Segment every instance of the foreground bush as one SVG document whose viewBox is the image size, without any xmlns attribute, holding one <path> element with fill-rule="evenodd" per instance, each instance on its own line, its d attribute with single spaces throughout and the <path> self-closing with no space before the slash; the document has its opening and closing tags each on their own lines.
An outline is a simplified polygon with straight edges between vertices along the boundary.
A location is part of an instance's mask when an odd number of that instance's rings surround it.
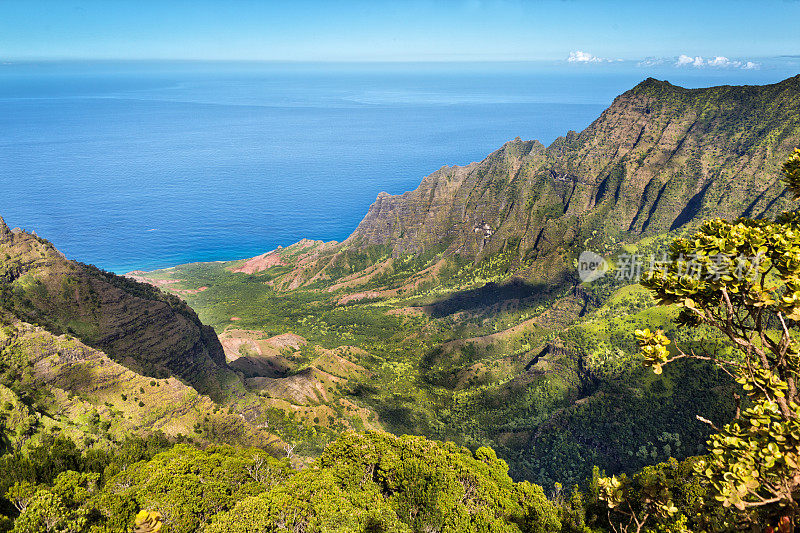
<svg viewBox="0 0 800 533">
<path fill-rule="evenodd" d="M 230 511 L 222 514 L 205 530 L 210 533 L 250 533 L 285 530 L 346 532 L 361 531 L 407 532 L 416 531 L 465 532 L 547 532 L 561 530 L 556 508 L 548 501 L 540 487 L 526 482 L 514 483 L 508 475 L 508 467 L 490 448 L 480 448 L 474 453 L 450 443 L 441 443 L 411 436 L 396 437 L 388 434 L 371 433 L 367 434 L 347 434 L 328 447 L 313 466 L 293 476 L 288 482 L 256 496 L 245 498 Z"/>
</svg>

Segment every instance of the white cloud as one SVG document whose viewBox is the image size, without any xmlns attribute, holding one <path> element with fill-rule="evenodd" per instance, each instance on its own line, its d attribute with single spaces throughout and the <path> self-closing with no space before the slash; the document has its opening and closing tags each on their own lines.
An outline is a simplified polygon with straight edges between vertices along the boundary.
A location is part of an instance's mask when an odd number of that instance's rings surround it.
<svg viewBox="0 0 800 533">
<path fill-rule="evenodd" d="M 591 63 L 604 62 L 608 60 L 600 58 L 593 55 L 589 53 L 578 50 L 576 51 L 570 52 L 567 61 L 571 63 Z"/>
<path fill-rule="evenodd" d="M 654 57 L 648 57 L 637 62 L 636 67 L 651 67 L 661 65 L 666 62 L 666 58 Z"/>
<path fill-rule="evenodd" d="M 724 56 L 716 56 L 707 60 L 700 56 L 693 57 L 685 54 L 681 54 L 673 65 L 676 67 L 688 67 L 701 68 L 708 67 L 720 69 L 742 69 L 751 70 L 760 68 L 760 64 L 750 61 L 732 60 Z"/>
<path fill-rule="evenodd" d="M 733 61 L 728 58 L 724 56 L 717 56 L 713 59 L 708 61 L 708 65 L 712 67 L 721 68 L 741 68 L 744 64 L 740 61 Z"/>
<path fill-rule="evenodd" d="M 681 54 L 678 58 L 675 64 L 676 67 L 681 67 L 692 66 L 696 68 L 702 68 L 705 64 L 704 59 L 700 56 L 692 57 L 685 54 Z"/>
</svg>

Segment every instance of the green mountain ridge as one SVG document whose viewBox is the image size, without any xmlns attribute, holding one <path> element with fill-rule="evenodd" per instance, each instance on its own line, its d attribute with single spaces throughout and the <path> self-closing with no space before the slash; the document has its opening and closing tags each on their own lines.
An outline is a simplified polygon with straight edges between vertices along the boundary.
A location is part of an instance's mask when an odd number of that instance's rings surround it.
<svg viewBox="0 0 800 533">
<path fill-rule="evenodd" d="M 341 244 L 329 248 L 328 255 L 304 275 L 305 280 L 336 277 L 324 272 L 340 261 L 335 253 L 378 246 L 388 248 L 393 256 L 404 254 L 458 256 L 477 261 L 513 248 L 512 270 L 529 279 L 554 281 L 566 275 L 572 263 L 563 253 L 598 230 L 607 236 L 630 240 L 669 231 L 706 218 L 760 217 L 780 212 L 787 205 L 778 177 L 782 161 L 800 141 L 800 75 L 766 86 L 726 86 L 703 89 L 686 89 L 650 78 L 615 99 L 612 105 L 581 133 L 571 132 L 546 148 L 536 141 L 513 140 L 480 162 L 463 167 L 444 167 L 423 179 L 418 189 L 396 196 L 381 193 L 353 234 Z M 493 233 L 487 238 L 474 228 L 486 223 Z"/>
<path fill-rule="evenodd" d="M 4 313 L 0 313 L 0 352 L 3 358 L 0 400 L 5 403 L 5 414 L 0 419 L 0 427 L 14 431 L 4 436 L 13 450 L 41 442 L 46 434 L 67 437 L 87 449 L 108 449 L 132 435 L 148 435 L 158 431 L 171 438 L 190 438 L 202 444 L 210 444 L 219 439 L 246 445 L 256 444 L 271 450 L 277 450 L 283 443 L 268 431 L 241 418 L 239 413 L 220 411 L 219 404 L 173 376 L 155 379 L 135 372 L 111 359 L 107 354 L 89 347 L 70 335 L 54 335 L 42 328 L 21 322 Z"/>
<path fill-rule="evenodd" d="M 24 321 L 38 324 L 57 334 L 68 333 L 75 335 L 87 344 L 103 351 L 119 362 L 145 375 L 156 377 L 177 376 L 205 393 L 221 399 L 228 394 L 220 385 L 234 383 L 237 377 L 226 368 L 222 347 L 212 328 L 202 324 L 193 310 L 177 297 L 163 293 L 150 286 L 108 273 L 91 266 L 68 260 L 47 241 L 22 231 L 11 231 L 0 217 L 0 307 Z"/>
</svg>

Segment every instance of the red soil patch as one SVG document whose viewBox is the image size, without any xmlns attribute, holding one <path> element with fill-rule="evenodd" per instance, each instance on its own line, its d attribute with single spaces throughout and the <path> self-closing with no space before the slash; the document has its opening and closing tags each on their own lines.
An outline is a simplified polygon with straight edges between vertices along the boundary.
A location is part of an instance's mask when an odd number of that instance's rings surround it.
<svg viewBox="0 0 800 533">
<path fill-rule="evenodd" d="M 381 296 L 381 293 L 376 291 L 364 291 L 366 292 L 361 292 L 343 296 L 338 300 L 337 305 L 344 305 L 350 302 L 355 301 L 372 298 L 376 298 Z"/>
<path fill-rule="evenodd" d="M 422 270 L 413 276 L 411 281 L 398 288 L 404 291 L 409 291 L 414 290 L 423 282 L 434 277 L 438 276 L 440 272 L 446 263 L 446 259 L 440 259 L 438 262 Z"/>
<path fill-rule="evenodd" d="M 261 351 L 258 345 L 254 340 L 245 338 L 228 338 L 220 336 L 219 339 L 225 353 L 227 362 L 234 361 L 242 355 L 241 350 L 242 346 L 245 346 L 251 352 L 257 355 L 261 355 Z"/>
<path fill-rule="evenodd" d="M 266 339 L 264 332 L 260 330 L 249 330 L 229 328 L 219 335 L 219 339 L 223 344 L 227 343 L 232 346 L 237 350 L 241 344 L 247 344 L 253 347 L 254 351 L 260 354 L 264 355 L 272 349 L 280 350 L 287 347 L 298 349 L 309 342 L 304 337 L 291 333 L 280 334 Z M 239 320 L 239 317 L 231 317 L 231 320 Z M 265 345 L 258 345 L 262 343 Z"/>
<path fill-rule="evenodd" d="M 153 279 L 145 277 L 146 272 L 142 271 L 133 271 L 125 274 L 125 276 L 138 282 L 145 283 L 173 293 L 182 295 L 195 294 L 202 292 L 208 289 L 210 287 L 205 286 L 194 289 L 179 289 L 168 286 L 186 281 L 182 279 Z"/>
<path fill-rule="evenodd" d="M 307 340 L 301 336 L 290 333 L 285 333 L 270 338 L 265 341 L 279 348 L 290 347 L 297 349 L 306 344 L 307 344 Z"/>
<path fill-rule="evenodd" d="M 237 321 L 242 319 L 239 317 L 233 316 L 229 319 L 232 321 Z"/>
<path fill-rule="evenodd" d="M 564 317 L 574 320 L 578 315 L 581 309 L 580 300 L 575 296 L 567 296 L 556 301 L 551 307 L 539 315 L 528 319 L 522 322 L 505 330 L 482 336 L 454 340 L 442 344 L 442 348 L 458 348 L 469 343 L 484 346 L 522 332 L 533 325 L 543 325 L 548 324 L 550 328 L 555 329 L 559 327 L 558 319 L 564 320 Z"/>
<path fill-rule="evenodd" d="M 207 285 L 196 289 L 169 289 L 172 291 L 179 294 L 196 294 L 204 291 L 208 289 Z"/>
<path fill-rule="evenodd" d="M 424 307 L 403 307 L 401 308 L 397 308 L 387 311 L 387 314 L 397 316 L 421 316 L 425 314 Z"/>
<path fill-rule="evenodd" d="M 238 267 L 228 269 L 234 272 L 252 274 L 266 270 L 271 267 L 276 266 L 280 266 L 285 264 L 280 256 L 273 251 L 248 259 L 246 262 Z"/>
<path fill-rule="evenodd" d="M 371 266 L 359 272 L 346 276 L 339 282 L 325 289 L 329 292 L 334 292 L 343 288 L 348 288 L 359 285 L 363 285 L 371 280 L 377 275 L 384 273 L 392 265 L 394 260 L 390 258 L 382 262 Z"/>
</svg>

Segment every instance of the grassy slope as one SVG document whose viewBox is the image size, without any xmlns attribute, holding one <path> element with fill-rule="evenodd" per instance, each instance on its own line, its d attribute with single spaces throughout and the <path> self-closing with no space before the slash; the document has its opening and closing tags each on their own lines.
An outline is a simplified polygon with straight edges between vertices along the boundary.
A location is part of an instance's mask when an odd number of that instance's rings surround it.
<svg viewBox="0 0 800 533">
<path fill-rule="evenodd" d="M 195 313 L 178 298 L 155 289 L 151 286 L 105 272 L 91 266 L 68 260 L 49 242 L 29 233 L 9 231 L 0 217 L 0 309 L 26 322 L 36 324 L 55 334 L 69 333 L 88 345 L 103 351 L 116 361 L 140 373 L 159 378 L 173 375 L 189 383 L 202 392 L 220 399 L 237 391 L 237 377 L 225 367 L 222 347 L 213 331 L 199 321 Z"/>
<path fill-rule="evenodd" d="M 132 434 L 145 434 L 155 431 L 177 438 L 181 435 L 200 444 L 223 441 L 280 450 L 284 443 L 259 419 L 242 420 L 243 415 L 251 414 L 240 404 L 232 404 L 227 410 L 174 377 L 155 379 L 138 374 L 115 362 L 102 352 L 92 349 L 70 335 L 53 335 L 42 328 L 21 322 L 7 315 L 0 315 L 0 351 L 2 355 L 0 392 L 3 424 L 15 431 L 7 445 L 17 448 L 34 444 L 46 433 L 67 436 L 84 447 L 106 448 Z"/>
</svg>

